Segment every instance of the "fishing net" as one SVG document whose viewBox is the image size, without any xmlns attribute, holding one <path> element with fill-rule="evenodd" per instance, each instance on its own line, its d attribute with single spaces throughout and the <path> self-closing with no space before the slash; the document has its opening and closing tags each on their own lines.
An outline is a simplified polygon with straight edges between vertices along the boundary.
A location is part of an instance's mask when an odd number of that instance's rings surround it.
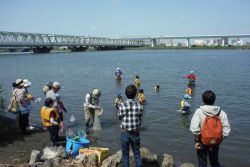
<svg viewBox="0 0 250 167">
<path fill-rule="evenodd" d="M 95 110 L 94 118 L 93 129 L 95 131 L 100 131 L 102 129 L 101 126 L 99 116 L 101 116 L 103 112 L 103 109 L 102 108 L 100 109 Z"/>
</svg>

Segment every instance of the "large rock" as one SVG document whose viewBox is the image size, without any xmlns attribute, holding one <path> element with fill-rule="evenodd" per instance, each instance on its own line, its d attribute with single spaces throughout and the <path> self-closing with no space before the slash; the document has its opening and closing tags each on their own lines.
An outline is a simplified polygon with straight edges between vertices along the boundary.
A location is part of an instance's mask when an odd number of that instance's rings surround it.
<svg viewBox="0 0 250 167">
<path fill-rule="evenodd" d="M 75 161 L 80 161 L 80 162 L 84 161 L 85 157 L 85 155 L 78 155 L 75 157 Z"/>
<path fill-rule="evenodd" d="M 45 147 L 43 150 L 43 154 L 41 158 L 42 160 L 53 159 L 57 157 L 57 147 Z"/>
<path fill-rule="evenodd" d="M 44 162 L 35 162 L 37 163 L 30 164 L 26 167 L 41 167 L 43 163 Z M 1 165 L 0 164 L 0 166 L 1 166 Z"/>
<path fill-rule="evenodd" d="M 52 164 L 53 160 L 51 159 L 49 159 L 45 161 L 44 162 L 42 165 L 42 167 L 52 167 L 53 166 L 53 162 Z"/>
<path fill-rule="evenodd" d="M 98 156 L 96 154 L 93 154 L 89 155 L 85 155 L 83 160 L 81 164 L 85 167 L 98 167 Z"/>
<path fill-rule="evenodd" d="M 122 155 L 121 149 L 120 151 L 117 151 L 116 154 L 114 154 L 110 156 L 106 159 L 103 161 L 102 166 L 103 167 L 115 167 L 119 164 L 121 163 Z"/>
<path fill-rule="evenodd" d="M 142 162 L 147 162 L 145 163 L 149 162 L 153 162 L 157 161 L 157 155 L 152 153 L 146 148 L 141 148 L 140 150 Z"/>
<path fill-rule="evenodd" d="M 195 165 L 191 163 L 185 163 L 181 165 L 179 166 L 181 167 L 195 167 Z"/>
<path fill-rule="evenodd" d="M 172 155 L 168 154 L 163 154 L 163 158 L 162 167 L 173 167 L 174 165 L 174 163 Z"/>
<path fill-rule="evenodd" d="M 33 150 L 31 154 L 29 165 L 30 163 L 30 165 L 40 161 L 41 156 L 41 152 L 37 150 Z"/>
<path fill-rule="evenodd" d="M 17 164 L 15 165 L 20 164 L 22 163 L 22 160 L 19 158 L 16 158 L 12 160 L 12 164 Z"/>
<path fill-rule="evenodd" d="M 67 154 L 65 148 L 63 146 L 59 146 L 58 148 L 57 146 L 57 156 L 64 159 L 65 158 L 67 158 Z"/>
<path fill-rule="evenodd" d="M 67 156 L 66 151 L 65 153 L 65 148 L 61 146 L 57 147 L 45 147 L 43 150 L 43 154 L 41 159 L 44 160 L 50 159 L 54 159 L 59 157 L 60 158 L 66 158 Z"/>
<path fill-rule="evenodd" d="M 61 161 L 62 163 L 62 158 L 56 158 L 55 160 L 54 158 L 52 162 L 53 166 L 54 167 L 61 167 L 62 166 Z"/>
<path fill-rule="evenodd" d="M 103 167 L 115 167 L 119 164 L 121 163 L 122 158 L 122 154 L 121 150 L 119 151 L 115 154 L 110 156 L 106 159 L 103 161 L 102 166 Z M 144 163 L 155 162 L 157 161 L 157 155 L 152 153 L 146 148 L 141 148 L 140 150 L 141 154 L 141 158 Z M 131 147 L 130 149 L 130 154 L 129 152 L 130 160 L 130 164 L 133 164 L 134 166 L 134 158 L 133 153 Z"/>
</svg>

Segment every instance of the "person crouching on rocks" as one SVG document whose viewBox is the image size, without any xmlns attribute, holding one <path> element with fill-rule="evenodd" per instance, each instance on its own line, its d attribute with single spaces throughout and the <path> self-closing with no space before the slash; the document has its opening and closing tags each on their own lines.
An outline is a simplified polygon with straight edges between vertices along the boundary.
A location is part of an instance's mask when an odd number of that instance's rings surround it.
<svg viewBox="0 0 250 167">
<path fill-rule="evenodd" d="M 43 125 L 44 126 L 48 128 L 50 135 L 50 139 L 51 141 L 53 146 L 56 146 L 56 142 L 58 139 L 58 134 L 60 126 L 59 119 L 59 115 L 57 111 L 53 108 L 53 100 L 50 98 L 46 98 L 45 100 L 45 104 L 41 109 L 41 117 Z"/>
<path fill-rule="evenodd" d="M 66 108 L 65 108 L 63 103 L 62 102 L 60 98 L 60 95 L 58 94 L 56 94 L 58 106 L 58 110 L 60 122 L 61 127 L 60 132 L 63 132 L 64 128 L 63 115 L 63 110 L 66 114 L 67 112 Z"/>
</svg>

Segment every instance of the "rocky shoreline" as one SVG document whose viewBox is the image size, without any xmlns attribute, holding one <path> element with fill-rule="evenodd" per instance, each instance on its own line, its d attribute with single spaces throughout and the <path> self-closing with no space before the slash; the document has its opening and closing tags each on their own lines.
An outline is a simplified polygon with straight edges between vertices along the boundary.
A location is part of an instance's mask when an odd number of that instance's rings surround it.
<svg viewBox="0 0 250 167">
<path fill-rule="evenodd" d="M 21 164 L 17 165 L 7 164 L 0 164 L 1 167 L 17 167 L 15 166 L 24 167 L 59 167 L 63 166 L 68 167 L 76 167 L 80 166 L 85 167 L 119 167 L 121 166 L 121 162 L 122 154 L 120 150 L 106 158 L 100 165 L 98 162 L 98 157 L 96 154 L 88 155 L 79 155 L 75 157 L 75 159 L 68 158 L 64 147 L 62 146 L 58 146 L 60 147 L 45 147 L 42 151 L 34 150 L 32 151 L 29 163 Z M 146 148 L 141 148 L 141 156 L 143 164 L 143 166 L 147 167 L 173 167 L 175 166 L 173 156 L 169 154 L 158 155 L 150 152 L 151 151 Z M 133 154 L 134 153 L 130 152 L 130 166 L 133 167 L 134 165 L 134 161 Z M 181 165 L 179 166 L 181 167 L 194 167 L 194 164 L 189 163 L 185 163 Z"/>
<path fill-rule="evenodd" d="M 48 147 L 47 140 L 43 141 L 43 140 L 38 141 L 37 138 L 49 138 L 49 134 L 42 130 L 34 131 L 27 136 L 22 136 L 19 131 L 16 120 L 5 118 L 5 127 L 8 128 L 4 134 L 4 136 L 1 132 L 1 143 L 0 148 L 1 156 L 0 167 L 59 167 L 63 166 L 68 167 L 76 167 L 80 166 L 87 167 L 121 167 L 121 159 L 122 155 L 120 150 L 112 154 L 103 161 L 102 164 L 98 164 L 98 156 L 87 156 L 79 155 L 74 159 L 68 158 L 65 151 L 65 147 L 61 146 L 57 147 Z M 176 164 L 174 162 L 173 156 L 169 154 L 158 155 L 153 153 L 147 148 L 141 148 L 141 155 L 144 167 L 176 167 Z M 134 163 L 133 153 L 130 151 L 130 166 L 133 167 Z M 182 167 L 194 167 L 194 165 L 190 163 L 185 163 L 179 166 Z M 16 154 L 23 151 L 22 156 Z M 31 154 L 30 159 L 28 154 Z M 34 148 L 39 150 L 33 150 Z"/>
</svg>

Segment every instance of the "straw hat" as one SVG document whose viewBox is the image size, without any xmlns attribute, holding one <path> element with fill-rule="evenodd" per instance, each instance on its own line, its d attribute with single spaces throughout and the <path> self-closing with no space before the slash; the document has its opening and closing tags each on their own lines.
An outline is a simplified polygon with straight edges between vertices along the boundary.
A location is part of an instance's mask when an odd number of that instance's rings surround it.
<svg viewBox="0 0 250 167">
<path fill-rule="evenodd" d="M 22 79 L 17 79 L 15 82 L 16 85 L 19 85 L 24 82 L 23 81 Z"/>
</svg>

